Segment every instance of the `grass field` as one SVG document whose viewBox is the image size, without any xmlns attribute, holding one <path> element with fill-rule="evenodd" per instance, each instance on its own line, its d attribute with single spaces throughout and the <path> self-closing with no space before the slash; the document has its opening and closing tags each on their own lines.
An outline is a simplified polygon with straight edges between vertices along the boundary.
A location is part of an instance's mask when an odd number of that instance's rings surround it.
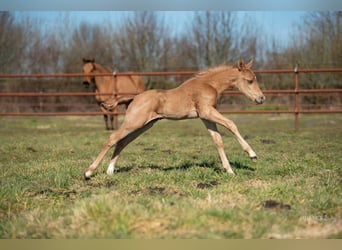
<svg viewBox="0 0 342 250">
<path fill-rule="evenodd" d="M 224 140 L 226 151 L 236 176 L 232 177 L 223 171 L 216 149 L 209 135 L 200 120 L 178 121 L 160 121 L 154 127 L 131 144 L 122 153 L 115 173 L 112 177 L 105 174 L 110 155 L 109 153 L 92 179 L 86 182 L 82 178 L 83 172 L 98 154 L 109 133 L 105 129 L 101 117 L 0 117 L 0 178 L 1 183 L 0 198 L 0 238 L 342 238 L 342 202 L 341 198 L 342 178 L 342 115 L 302 115 L 298 132 L 293 131 L 294 117 L 289 115 L 233 115 L 232 118 L 260 158 L 257 163 L 250 161 L 231 134 L 220 127 Z"/>
</svg>

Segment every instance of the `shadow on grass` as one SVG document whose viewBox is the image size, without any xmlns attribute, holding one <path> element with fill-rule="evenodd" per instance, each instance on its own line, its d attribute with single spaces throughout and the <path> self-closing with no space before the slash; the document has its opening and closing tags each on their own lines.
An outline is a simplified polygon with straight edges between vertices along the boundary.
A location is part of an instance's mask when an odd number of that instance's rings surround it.
<svg viewBox="0 0 342 250">
<path fill-rule="evenodd" d="M 232 170 L 237 169 L 242 170 L 255 171 L 256 169 L 246 165 L 244 165 L 239 162 L 230 162 L 231 166 L 234 169 Z"/>
<path fill-rule="evenodd" d="M 178 166 L 163 167 L 159 165 L 153 164 L 147 166 L 135 167 L 133 166 L 121 167 L 116 170 L 117 173 L 129 172 L 133 170 L 133 169 L 146 168 L 153 169 L 166 172 L 171 171 L 184 171 L 190 169 L 194 167 L 208 168 L 213 170 L 218 173 L 222 173 L 226 172 L 224 168 L 223 168 L 221 164 L 222 163 L 218 164 L 214 161 L 203 161 L 199 163 L 193 162 L 185 162 L 182 164 Z M 230 162 L 231 166 L 232 166 L 233 170 L 236 169 L 242 170 L 255 171 L 255 169 L 249 166 L 243 164 L 239 162 Z"/>
</svg>

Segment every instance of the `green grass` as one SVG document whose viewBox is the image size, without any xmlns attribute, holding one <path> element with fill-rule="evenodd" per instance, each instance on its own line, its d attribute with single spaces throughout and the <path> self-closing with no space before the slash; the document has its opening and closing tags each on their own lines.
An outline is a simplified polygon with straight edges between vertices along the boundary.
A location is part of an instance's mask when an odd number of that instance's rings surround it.
<svg viewBox="0 0 342 250">
<path fill-rule="evenodd" d="M 342 232 L 341 208 L 342 164 L 342 119 L 340 115 L 301 115 L 299 132 L 293 131 L 294 119 L 292 115 L 233 115 L 232 118 L 260 158 L 257 163 L 251 162 L 231 134 L 220 127 L 224 138 L 225 150 L 237 176 L 233 177 L 224 172 L 215 147 L 203 124 L 198 120 L 178 121 L 159 121 L 154 127 L 131 144 L 122 153 L 113 177 L 105 174 L 111 153 L 107 155 L 93 178 L 85 183 L 82 178 L 83 172 L 95 158 L 110 133 L 105 131 L 101 117 L 32 117 L 26 118 L 0 117 L 0 184 L 0 238 L 244 238 L 341 238 Z"/>
</svg>

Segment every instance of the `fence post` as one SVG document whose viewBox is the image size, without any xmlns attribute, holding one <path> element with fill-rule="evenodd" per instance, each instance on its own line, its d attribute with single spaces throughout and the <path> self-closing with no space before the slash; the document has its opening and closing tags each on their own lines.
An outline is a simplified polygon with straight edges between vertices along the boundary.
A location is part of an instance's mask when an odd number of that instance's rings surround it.
<svg viewBox="0 0 342 250">
<path fill-rule="evenodd" d="M 113 71 L 114 88 L 114 93 L 115 99 L 116 101 L 118 97 L 117 80 L 117 72 L 115 71 Z M 114 109 L 114 129 L 118 129 L 119 125 L 118 118 L 118 105 L 116 105 Z"/>
<path fill-rule="evenodd" d="M 299 127 L 299 110 L 300 106 L 299 97 L 299 78 L 298 65 L 297 63 L 294 69 L 294 82 L 295 84 L 294 88 L 295 92 L 295 130 L 298 131 Z"/>
<path fill-rule="evenodd" d="M 40 96 L 39 99 L 39 111 L 42 112 L 43 112 L 43 108 L 44 102 L 43 104 L 42 96 Z M 41 90 L 40 93 L 41 94 L 44 92 Z"/>
</svg>

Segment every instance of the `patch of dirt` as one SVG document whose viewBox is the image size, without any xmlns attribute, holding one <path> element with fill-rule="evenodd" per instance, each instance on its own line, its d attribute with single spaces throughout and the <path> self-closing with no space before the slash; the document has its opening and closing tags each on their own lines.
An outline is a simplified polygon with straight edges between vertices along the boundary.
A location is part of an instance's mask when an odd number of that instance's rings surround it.
<svg viewBox="0 0 342 250">
<path fill-rule="evenodd" d="M 32 147 L 27 147 L 26 149 L 28 150 L 26 151 L 35 152 L 33 153 L 38 152 L 37 150 Z"/>
<path fill-rule="evenodd" d="M 112 180 L 107 180 L 103 181 L 94 181 L 92 182 L 90 181 L 86 183 L 86 186 L 93 188 L 107 188 L 109 189 L 116 185 L 116 182 Z"/>
<path fill-rule="evenodd" d="M 174 153 L 173 152 L 172 150 L 163 150 L 160 152 L 165 153 L 170 155 Z"/>
<path fill-rule="evenodd" d="M 150 147 L 146 147 L 142 149 L 144 150 L 142 151 L 152 151 L 156 149 Z"/>
<path fill-rule="evenodd" d="M 180 197 L 185 196 L 184 194 L 180 192 L 167 189 L 164 187 L 155 186 L 153 187 L 149 187 L 142 189 L 135 190 L 131 192 L 130 193 L 130 194 L 135 195 L 161 195 L 165 196 L 170 195 L 175 195 Z"/>
<path fill-rule="evenodd" d="M 68 198 L 74 198 L 77 193 L 77 191 L 75 190 L 59 189 L 50 187 L 49 188 L 38 191 L 27 191 L 27 193 L 29 196 L 33 196 L 50 195 L 59 195 L 64 196 Z"/>
<path fill-rule="evenodd" d="M 273 200 L 267 200 L 263 203 L 263 207 L 267 209 L 278 209 L 278 208 L 280 209 L 291 210 L 291 206 L 287 204 L 284 204 L 284 203 Z"/>
<path fill-rule="evenodd" d="M 274 140 L 270 139 L 261 139 L 261 143 L 266 144 L 276 144 L 276 142 Z"/>
<path fill-rule="evenodd" d="M 245 140 L 249 140 L 254 138 L 254 136 L 250 135 L 246 135 L 243 137 Z"/>
<path fill-rule="evenodd" d="M 198 183 L 197 186 L 198 189 L 202 189 L 213 188 L 213 187 L 218 185 L 219 183 L 215 181 L 212 181 L 208 183 Z"/>
<path fill-rule="evenodd" d="M 165 188 L 163 187 L 149 187 L 145 190 L 148 194 L 153 195 L 160 194 L 164 194 L 165 192 Z"/>
</svg>

